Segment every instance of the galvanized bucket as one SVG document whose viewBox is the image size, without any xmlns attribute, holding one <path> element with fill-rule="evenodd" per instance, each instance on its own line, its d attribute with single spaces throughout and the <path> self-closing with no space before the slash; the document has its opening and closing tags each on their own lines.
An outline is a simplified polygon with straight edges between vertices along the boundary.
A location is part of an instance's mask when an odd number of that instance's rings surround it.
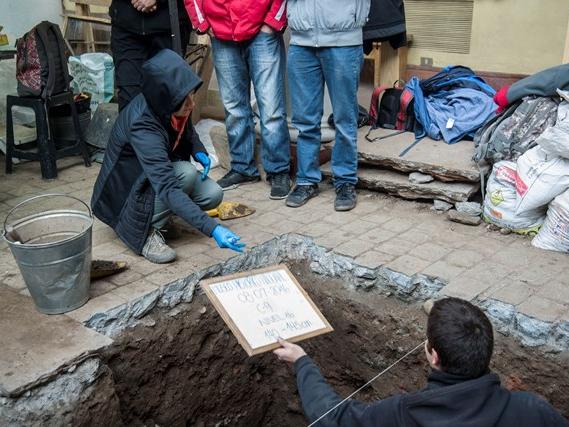
<svg viewBox="0 0 569 427">
<path fill-rule="evenodd" d="M 75 309 L 86 303 L 89 297 L 90 273 L 93 217 L 89 206 L 79 199 L 64 194 L 48 194 L 33 197 L 19 204 L 10 211 L 4 222 L 3 235 L 9 246 L 36 306 L 40 312 L 48 314 L 61 314 Z M 63 203 L 53 203 L 55 197 L 71 199 L 80 202 L 88 211 L 59 208 Z M 17 211 L 25 207 L 29 209 L 32 204 L 37 204 L 41 211 L 19 218 L 8 224 L 9 218 Z M 46 203 L 56 207 L 44 211 Z M 42 200 L 42 205 L 38 204 Z"/>
</svg>

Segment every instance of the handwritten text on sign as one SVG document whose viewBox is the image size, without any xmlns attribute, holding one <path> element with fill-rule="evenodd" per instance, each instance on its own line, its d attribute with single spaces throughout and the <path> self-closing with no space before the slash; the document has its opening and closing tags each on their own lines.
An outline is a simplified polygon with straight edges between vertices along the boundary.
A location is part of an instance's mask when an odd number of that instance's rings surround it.
<svg viewBox="0 0 569 427">
<path fill-rule="evenodd" d="M 274 343 L 278 337 L 286 339 L 322 329 L 326 327 L 323 321 L 297 286 L 284 270 L 274 270 L 245 277 L 237 278 L 213 284 L 210 288 L 249 344 L 253 349 Z"/>
</svg>

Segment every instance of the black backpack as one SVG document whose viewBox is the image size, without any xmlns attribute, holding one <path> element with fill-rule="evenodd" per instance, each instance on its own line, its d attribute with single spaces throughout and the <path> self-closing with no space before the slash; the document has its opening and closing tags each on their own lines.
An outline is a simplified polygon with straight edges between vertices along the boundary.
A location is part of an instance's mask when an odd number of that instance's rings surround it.
<svg viewBox="0 0 569 427">
<path fill-rule="evenodd" d="M 64 40 L 58 25 L 47 21 L 43 21 L 28 32 L 16 42 L 17 57 L 16 61 L 17 67 L 16 75 L 18 96 L 29 96 L 46 98 L 70 90 L 70 78 L 68 73 L 67 56 L 65 50 Z"/>
</svg>

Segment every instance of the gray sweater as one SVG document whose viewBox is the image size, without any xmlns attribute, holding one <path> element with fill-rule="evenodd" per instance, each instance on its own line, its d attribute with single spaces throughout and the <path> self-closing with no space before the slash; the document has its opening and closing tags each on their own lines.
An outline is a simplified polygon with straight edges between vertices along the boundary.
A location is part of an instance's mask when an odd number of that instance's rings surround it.
<svg viewBox="0 0 569 427">
<path fill-rule="evenodd" d="M 296 45 L 314 47 L 330 47 L 353 46 L 362 44 L 362 29 L 368 19 L 370 0 L 288 0 L 288 23 L 291 30 L 291 44 Z"/>
</svg>

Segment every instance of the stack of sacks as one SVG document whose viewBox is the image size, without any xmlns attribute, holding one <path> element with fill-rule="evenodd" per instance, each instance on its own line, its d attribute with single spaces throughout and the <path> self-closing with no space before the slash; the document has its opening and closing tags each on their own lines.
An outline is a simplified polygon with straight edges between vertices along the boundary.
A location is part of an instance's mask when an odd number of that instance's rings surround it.
<svg viewBox="0 0 569 427">
<path fill-rule="evenodd" d="M 540 156 L 548 158 L 545 163 L 549 165 L 543 180 L 540 175 L 533 181 L 539 181 L 537 190 L 542 192 L 539 203 L 543 203 L 546 199 L 550 204 L 547 213 L 547 217 L 541 230 L 533 240 L 532 245 L 544 249 L 565 252 L 569 252 L 569 103 L 565 101 L 559 106 L 556 124 L 545 131 L 536 142 L 540 145 L 535 148 L 541 151 Z M 528 169 L 528 173 L 535 177 L 543 168 Z M 567 93 L 559 93 L 566 99 Z"/>
</svg>

